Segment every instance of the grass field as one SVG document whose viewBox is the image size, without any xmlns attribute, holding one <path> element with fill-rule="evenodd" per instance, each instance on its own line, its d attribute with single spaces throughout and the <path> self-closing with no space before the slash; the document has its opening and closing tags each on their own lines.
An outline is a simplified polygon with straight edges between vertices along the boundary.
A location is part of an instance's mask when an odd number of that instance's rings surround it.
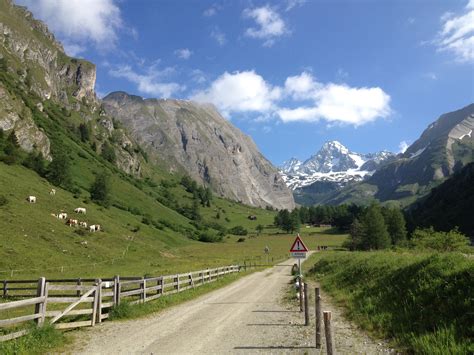
<svg viewBox="0 0 474 355">
<path fill-rule="evenodd" d="M 309 276 L 319 281 L 324 289 L 346 308 L 348 316 L 362 327 L 380 336 L 394 339 L 402 350 L 409 353 L 426 354 L 473 354 L 474 320 L 473 316 L 474 302 L 474 285 L 472 281 L 474 273 L 474 260 L 461 254 L 451 253 L 420 253 L 383 251 L 385 252 L 337 252 L 319 253 L 311 257 L 305 265 Z"/>
<path fill-rule="evenodd" d="M 34 172 L 21 166 L 10 166 L 0 163 L 0 194 L 8 198 L 8 203 L 0 208 L 0 279 L 39 277 L 88 277 L 122 275 L 162 274 L 188 271 L 234 263 L 242 263 L 244 259 L 262 258 L 265 246 L 270 248 L 270 257 L 279 257 L 287 252 L 294 236 L 281 234 L 271 226 L 275 212 L 253 208 L 223 199 L 215 198 L 211 207 L 201 208 L 205 220 L 218 222 L 228 227 L 242 225 L 250 232 L 243 242 L 237 242 L 239 236 L 228 236 L 220 243 L 205 243 L 194 241 L 169 228 L 159 230 L 142 222 L 143 217 L 114 207 L 104 208 L 88 201 L 85 192 L 77 199 L 68 191 L 58 188 L 55 196 L 49 196 L 51 186 Z M 177 226 L 189 227 L 189 220 L 152 199 L 147 188 L 139 189 L 116 178 L 114 182 L 115 198 L 119 201 L 137 206 L 140 210 L 156 219 L 163 219 Z M 301 233 L 310 247 L 315 247 L 319 244 L 340 245 L 345 236 L 331 234 L 329 230 L 302 227 Z M 57 213 L 62 210 L 66 211 L 75 218 L 102 225 L 104 231 L 95 233 L 83 232 L 77 233 L 77 229 L 66 226 L 63 221 L 53 217 L 50 213 Z M 80 206 L 87 207 L 87 214 L 79 216 L 73 213 L 73 209 Z M 261 236 L 256 236 L 255 227 L 259 224 L 266 226 Z M 37 203 L 31 204 L 26 201 L 27 195 L 36 195 Z M 182 189 L 180 199 L 191 198 Z M 258 216 L 253 222 L 247 218 L 250 214 Z M 216 210 L 220 211 L 221 219 L 215 220 Z"/>
</svg>

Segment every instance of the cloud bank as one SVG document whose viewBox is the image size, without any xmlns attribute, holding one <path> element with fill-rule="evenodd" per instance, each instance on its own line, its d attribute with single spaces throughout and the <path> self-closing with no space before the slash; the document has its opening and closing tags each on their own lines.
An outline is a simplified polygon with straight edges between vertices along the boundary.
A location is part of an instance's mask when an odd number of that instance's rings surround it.
<svg viewBox="0 0 474 355">
<path fill-rule="evenodd" d="M 245 71 L 230 73 L 226 72 L 213 81 L 208 88 L 197 92 L 192 95 L 191 99 L 201 102 L 209 102 L 214 104 L 227 115 L 234 113 L 256 112 L 266 117 L 273 116 L 277 117 L 284 122 L 294 122 L 298 121 L 313 122 L 324 120 L 328 122 L 360 126 L 378 119 L 387 117 L 391 114 L 390 97 L 384 90 L 378 87 L 351 87 L 346 84 L 324 83 L 318 82 L 309 72 L 303 72 L 299 75 L 288 77 L 282 87 L 272 85 L 254 71 Z"/>
<path fill-rule="evenodd" d="M 115 4 L 114 0 L 66 0 L 62 1 L 52 0 L 20 0 L 19 3 L 26 6 L 33 12 L 35 16 L 46 22 L 51 30 L 63 40 L 67 53 L 71 55 L 76 55 L 82 52 L 86 49 L 89 42 L 93 42 L 97 49 L 110 49 L 115 47 L 118 39 L 117 33 L 124 26 L 119 7 Z"/>
</svg>

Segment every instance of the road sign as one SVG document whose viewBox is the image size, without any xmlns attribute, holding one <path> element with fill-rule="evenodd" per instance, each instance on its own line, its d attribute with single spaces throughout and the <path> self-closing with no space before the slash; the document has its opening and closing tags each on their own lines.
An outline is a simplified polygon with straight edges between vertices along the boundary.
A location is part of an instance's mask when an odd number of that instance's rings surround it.
<svg viewBox="0 0 474 355">
<path fill-rule="evenodd" d="M 292 257 L 298 259 L 305 259 L 306 257 L 306 252 L 291 252 Z"/>
<path fill-rule="evenodd" d="M 298 234 L 290 250 L 290 252 L 308 252 L 308 248 L 306 247 Z"/>
</svg>

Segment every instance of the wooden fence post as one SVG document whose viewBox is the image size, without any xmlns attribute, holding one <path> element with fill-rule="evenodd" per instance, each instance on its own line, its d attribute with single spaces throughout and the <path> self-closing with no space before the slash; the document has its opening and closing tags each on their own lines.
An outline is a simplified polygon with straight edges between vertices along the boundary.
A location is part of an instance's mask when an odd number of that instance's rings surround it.
<svg viewBox="0 0 474 355">
<path fill-rule="evenodd" d="M 303 293 L 303 289 L 304 285 L 303 284 L 301 275 L 299 276 L 298 276 L 299 294 L 299 300 L 300 312 L 303 312 L 303 297 L 304 297 Z"/>
<path fill-rule="evenodd" d="M 207 270 L 208 276 L 208 284 L 211 280 L 211 273 L 209 269 Z"/>
<path fill-rule="evenodd" d="M 116 294 L 116 305 L 120 305 L 121 299 L 121 286 L 120 277 L 121 276 L 117 275 L 117 279 Z"/>
<path fill-rule="evenodd" d="M 157 289 L 157 294 L 161 294 L 162 296 L 163 292 L 163 277 L 159 277 L 161 278 L 158 278 L 157 282 L 157 286 L 161 286 L 161 288 L 159 289 Z"/>
<path fill-rule="evenodd" d="M 219 278 L 219 269 L 217 266 L 216 271 L 216 280 L 220 279 Z"/>
<path fill-rule="evenodd" d="M 91 326 L 94 327 L 96 322 L 98 305 L 98 299 L 99 295 L 98 290 L 98 285 L 97 281 L 94 285 L 95 289 L 94 293 L 94 297 L 92 305 L 92 311 L 91 322 Z"/>
<path fill-rule="evenodd" d="M 175 288 L 179 294 L 180 290 L 179 277 L 179 274 L 177 274 L 175 278 L 175 283 L 176 283 Z"/>
<path fill-rule="evenodd" d="M 6 298 L 7 296 L 7 290 L 8 290 L 7 286 L 8 282 L 7 280 L 3 280 L 3 298 Z"/>
<path fill-rule="evenodd" d="M 117 303 L 118 298 L 117 296 L 119 277 L 118 275 L 115 275 L 113 279 L 113 306 L 115 306 L 119 303 Z"/>
<path fill-rule="evenodd" d="M 322 322 L 321 303 L 320 289 L 315 287 L 315 309 L 316 329 L 316 347 L 319 348 L 321 347 L 321 329 Z"/>
<path fill-rule="evenodd" d="M 194 282 L 192 276 L 192 274 L 190 273 L 188 274 L 189 282 L 189 286 L 193 286 L 191 287 L 194 288 Z"/>
<path fill-rule="evenodd" d="M 97 322 L 100 323 L 102 322 L 102 281 L 101 279 L 97 279 L 97 286 L 96 290 L 97 296 Z"/>
<path fill-rule="evenodd" d="M 204 284 L 204 272 L 201 271 L 199 275 L 201 279 L 201 284 Z"/>
<path fill-rule="evenodd" d="M 76 283 L 78 287 L 79 286 L 82 286 L 82 283 L 81 278 L 78 278 Z M 76 296 L 79 297 L 81 297 L 81 291 L 79 288 L 76 292 Z"/>
<path fill-rule="evenodd" d="M 141 290 L 142 288 L 142 293 L 140 294 L 141 302 L 144 303 L 146 302 L 146 279 L 147 278 L 143 277 L 140 286 Z"/>
<path fill-rule="evenodd" d="M 35 314 L 41 314 L 41 318 L 38 318 L 35 320 L 37 325 L 42 327 L 44 318 L 43 317 L 44 313 L 43 311 L 45 304 L 46 300 L 45 300 L 41 303 L 37 303 L 35 306 Z M 36 297 L 43 297 L 45 294 L 46 281 L 45 277 L 41 277 L 38 281 Z"/>
<path fill-rule="evenodd" d="M 304 283 L 304 303 L 305 321 L 305 326 L 308 326 L 309 324 L 309 318 L 308 295 L 308 284 L 306 283 Z"/>
<path fill-rule="evenodd" d="M 325 311 L 323 312 L 324 318 L 325 334 L 326 342 L 327 354 L 329 355 L 333 355 L 334 353 L 334 346 L 332 337 L 331 320 L 331 312 L 329 311 Z"/>
</svg>

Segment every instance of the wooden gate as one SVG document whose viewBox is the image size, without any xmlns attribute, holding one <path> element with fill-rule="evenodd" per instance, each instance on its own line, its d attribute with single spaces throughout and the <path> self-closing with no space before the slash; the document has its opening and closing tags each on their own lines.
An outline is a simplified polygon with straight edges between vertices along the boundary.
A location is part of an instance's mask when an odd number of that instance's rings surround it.
<svg viewBox="0 0 474 355">
<path fill-rule="evenodd" d="M 99 298 L 100 296 L 101 283 L 98 283 L 91 286 L 73 285 L 58 285 L 47 282 L 45 288 L 46 301 L 43 306 L 44 307 L 43 311 L 46 317 L 52 317 L 50 324 L 56 324 L 55 327 L 60 329 L 73 328 L 85 326 L 94 326 L 101 313 Z M 58 321 L 67 316 L 90 315 L 91 315 L 90 320 L 82 321 L 77 321 L 61 323 L 57 323 Z M 73 297 L 55 296 L 50 294 L 51 291 L 60 291 L 65 292 L 69 291 L 78 292 L 80 296 Z M 70 303 L 64 310 L 55 310 L 47 311 L 48 304 L 59 304 Z M 91 308 L 85 308 L 81 306 L 85 303 L 89 303 Z M 79 307 L 81 309 L 73 309 Z"/>
</svg>

